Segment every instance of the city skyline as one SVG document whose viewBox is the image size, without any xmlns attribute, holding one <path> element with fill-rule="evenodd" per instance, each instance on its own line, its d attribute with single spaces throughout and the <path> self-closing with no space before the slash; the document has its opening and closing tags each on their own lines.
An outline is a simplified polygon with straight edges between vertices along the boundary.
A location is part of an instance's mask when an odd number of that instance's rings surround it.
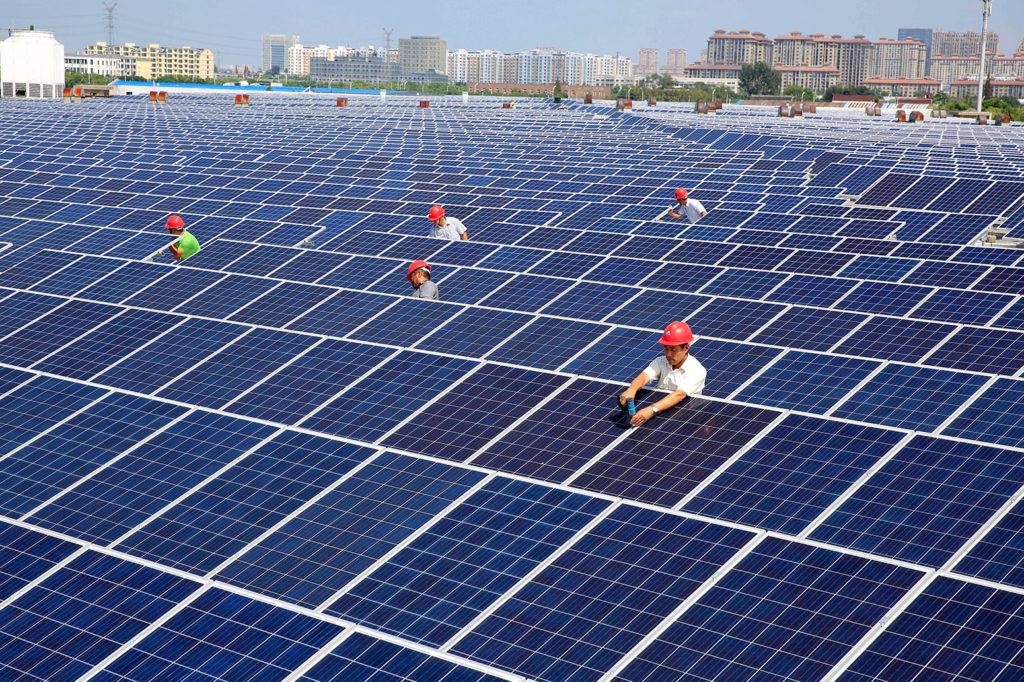
<svg viewBox="0 0 1024 682">
<path fill-rule="evenodd" d="M 658 48 L 663 60 L 669 49 L 686 49 L 694 62 L 716 29 L 761 31 L 771 38 L 794 31 L 895 38 L 899 28 L 929 28 L 956 31 L 980 31 L 981 3 L 976 0 L 936 0 L 928 5 L 898 6 L 879 0 L 867 0 L 855 6 L 818 6 L 786 0 L 767 5 L 736 0 L 725 0 L 701 11 L 666 0 L 649 0 L 641 13 L 624 14 L 621 2 L 567 0 L 556 5 L 530 0 L 495 6 L 458 2 L 437 6 L 399 0 L 380 7 L 356 7 L 342 13 L 325 0 L 296 0 L 286 5 L 259 0 L 246 3 L 246 13 L 239 13 L 237 3 L 182 0 L 172 6 L 152 0 L 120 0 L 115 15 L 116 41 L 142 44 L 185 45 L 212 49 L 217 64 L 260 64 L 262 33 L 291 33 L 300 35 L 305 45 L 383 45 L 385 28 L 393 29 L 392 46 L 402 37 L 433 34 L 445 39 L 450 49 L 518 51 L 544 46 L 580 52 L 620 54 L 636 61 L 641 48 Z M 71 53 L 105 37 L 105 15 L 102 1 L 40 0 L 30 7 L 14 0 L 0 0 L 0 20 L 7 26 L 53 30 Z M 1002 51 L 1010 55 L 1021 41 L 1024 24 L 1024 3 L 996 0 L 989 28 L 1000 35 Z"/>
</svg>

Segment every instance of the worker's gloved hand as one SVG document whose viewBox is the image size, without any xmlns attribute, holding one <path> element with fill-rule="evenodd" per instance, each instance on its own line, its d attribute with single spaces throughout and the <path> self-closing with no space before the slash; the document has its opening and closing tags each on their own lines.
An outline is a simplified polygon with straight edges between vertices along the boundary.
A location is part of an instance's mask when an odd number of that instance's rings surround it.
<svg viewBox="0 0 1024 682">
<path fill-rule="evenodd" d="M 630 422 L 632 426 L 638 426 L 653 418 L 654 414 L 652 407 L 647 407 L 638 411 L 632 418 Z"/>
<path fill-rule="evenodd" d="M 631 391 L 627 389 L 627 390 L 622 393 L 619 398 L 619 402 L 620 406 L 625 407 L 629 399 L 635 399 L 635 392 Z"/>
</svg>

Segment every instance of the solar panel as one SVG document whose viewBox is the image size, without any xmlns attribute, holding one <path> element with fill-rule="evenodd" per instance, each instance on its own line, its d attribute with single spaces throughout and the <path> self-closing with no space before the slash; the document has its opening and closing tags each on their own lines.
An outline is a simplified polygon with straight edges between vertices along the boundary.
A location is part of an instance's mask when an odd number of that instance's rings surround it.
<svg viewBox="0 0 1024 682">
<path fill-rule="evenodd" d="M 500 310 L 480 309 L 467 309 L 416 344 L 417 349 L 434 351 L 478 358 L 488 354 L 536 318 L 529 315 Z"/>
<path fill-rule="evenodd" d="M 62 562 L 79 548 L 76 544 L 30 529 L 0 521 L 0 599 L 5 601 L 58 564 Z"/>
<path fill-rule="evenodd" d="M 934 567 L 941 566 L 955 554 L 1016 491 L 1024 481 L 1021 453 L 1000 448 L 919 435 L 903 447 L 810 534 L 811 538 Z M 925 503 L 927 499 L 940 500 L 939 504 Z"/>
<path fill-rule="evenodd" d="M 750 679 L 760 676 L 779 679 L 819 679 L 828 673 L 854 646 L 923 576 L 920 571 L 776 538 L 768 538 L 758 545 L 644 650 L 618 676 L 624 680 L 679 679 Z"/>
<path fill-rule="evenodd" d="M 313 608 L 329 599 L 348 582 L 366 570 L 403 540 L 473 488 L 485 476 L 480 473 L 386 452 L 353 472 L 325 495 L 317 499 L 217 573 L 217 578 L 252 591 Z"/>
<path fill-rule="evenodd" d="M 751 338 L 750 341 L 810 350 L 827 351 L 867 319 L 867 316 L 848 313 L 795 306 L 784 312 Z"/>
<path fill-rule="evenodd" d="M 728 561 L 730 557 L 753 537 L 750 533 L 623 504 L 496 609 L 485 620 L 455 642 L 452 651 L 538 680 L 569 681 L 596 679 L 608 671 L 658 623 Z"/>
<path fill-rule="evenodd" d="M 871 360 L 825 355 L 793 350 L 786 353 L 734 395 L 737 400 L 822 414 L 827 413 L 838 402 L 879 367 L 880 363 Z"/>
</svg>

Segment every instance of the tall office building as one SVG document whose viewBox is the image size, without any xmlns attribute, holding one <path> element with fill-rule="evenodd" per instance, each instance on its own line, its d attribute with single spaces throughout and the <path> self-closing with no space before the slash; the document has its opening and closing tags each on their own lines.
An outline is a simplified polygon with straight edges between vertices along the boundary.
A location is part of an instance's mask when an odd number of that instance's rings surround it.
<svg viewBox="0 0 1024 682">
<path fill-rule="evenodd" d="M 915 39 L 923 43 L 926 48 L 926 58 L 925 75 L 930 74 L 930 63 L 932 56 L 931 47 L 932 49 L 933 30 L 922 28 L 899 28 L 897 39 L 901 41 L 909 39 Z"/>
<path fill-rule="evenodd" d="M 287 71 L 287 50 L 294 45 L 301 45 L 300 36 L 291 34 L 262 34 L 262 68 L 264 72 L 272 70 L 276 65 L 281 73 Z"/>
<path fill-rule="evenodd" d="M 964 33 L 936 30 L 932 32 L 931 56 L 951 56 L 956 55 L 967 56 L 981 53 L 981 34 L 973 31 Z M 999 38 L 996 33 L 991 31 L 987 34 L 986 43 L 986 52 L 999 53 Z"/>
<path fill-rule="evenodd" d="M 667 62 L 663 70 L 665 74 L 673 76 L 683 76 L 685 72 L 685 68 L 687 64 L 687 49 L 669 49 L 667 55 Z"/>
<path fill-rule="evenodd" d="M 643 76 L 658 74 L 659 58 L 659 51 L 655 48 L 643 48 L 639 50 L 638 71 L 638 75 Z"/>
<path fill-rule="evenodd" d="M 403 38 L 399 40 L 399 64 L 403 74 L 426 73 L 432 70 L 439 74 L 447 74 L 447 44 L 445 40 L 435 36 L 413 36 L 409 38 Z"/>
</svg>

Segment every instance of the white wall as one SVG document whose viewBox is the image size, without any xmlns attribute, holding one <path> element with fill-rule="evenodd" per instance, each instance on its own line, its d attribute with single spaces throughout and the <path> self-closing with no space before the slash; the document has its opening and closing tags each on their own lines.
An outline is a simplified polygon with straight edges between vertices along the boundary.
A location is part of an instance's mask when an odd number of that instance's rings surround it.
<svg viewBox="0 0 1024 682">
<path fill-rule="evenodd" d="M 64 81 L 64 46 L 57 42 L 52 32 L 42 31 L 16 30 L 10 37 L 0 43 L 0 96 L 12 98 L 19 89 L 25 89 L 27 96 L 33 98 L 61 98 Z"/>
</svg>

